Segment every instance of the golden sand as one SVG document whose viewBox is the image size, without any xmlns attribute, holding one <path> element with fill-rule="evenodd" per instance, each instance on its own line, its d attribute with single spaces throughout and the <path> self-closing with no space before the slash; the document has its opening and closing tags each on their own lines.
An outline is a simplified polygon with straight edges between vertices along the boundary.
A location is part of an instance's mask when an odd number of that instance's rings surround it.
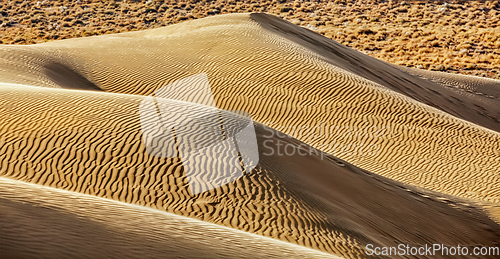
<svg viewBox="0 0 500 259">
<path fill-rule="evenodd" d="M 0 88 L 0 144 L 0 176 L 153 208 L 269 237 L 350 258 L 366 257 L 365 244 L 388 246 L 400 243 L 422 244 L 431 243 L 496 245 L 500 235 L 500 227 L 487 217 L 476 202 L 499 203 L 500 134 L 497 114 L 460 112 L 461 107 L 482 101 L 473 93 L 483 93 L 492 101 L 487 108 L 495 111 L 498 85 L 493 81 L 469 81 L 465 78 L 446 79 L 438 74 L 426 75 L 410 72 L 351 50 L 319 35 L 268 15 L 258 14 L 239 14 L 207 18 L 153 30 L 66 40 L 28 46 L 0 46 L 0 79 L 4 84 Z M 197 195 L 190 193 L 180 158 L 155 157 L 149 154 L 141 139 L 139 105 L 144 97 L 173 82 L 200 73 L 207 74 L 218 109 L 247 111 L 255 122 L 260 154 L 259 166 L 236 181 Z M 262 154 L 277 148 L 278 133 L 276 129 L 295 137 L 280 140 L 295 147 L 307 144 L 329 154 L 292 155 Z M 193 104 L 165 100 L 174 108 L 190 110 Z M 472 91 L 472 96 L 459 96 L 463 88 Z M 271 148 L 263 143 L 272 131 Z"/>
<path fill-rule="evenodd" d="M 500 163 L 500 134 L 464 120 L 473 121 L 496 130 L 500 129 L 499 112 L 483 114 L 477 112 L 472 100 L 464 99 L 446 88 L 412 75 L 358 52 L 353 51 L 309 31 L 265 15 L 240 14 L 214 17 L 153 30 L 62 41 L 30 46 L 2 46 L 2 80 L 6 82 L 61 87 L 55 82 L 63 80 L 52 75 L 51 69 L 56 63 L 76 72 L 96 87 L 109 92 L 146 95 L 165 85 L 194 74 L 207 73 L 218 108 L 229 110 L 242 110 L 251 114 L 254 120 L 275 128 L 317 148 L 370 171 L 402 182 L 461 197 L 500 203 L 500 188 L 498 174 Z M 493 108 L 497 106 L 499 96 L 492 96 Z M 436 109 L 416 100 L 432 104 Z M 72 74 L 60 73 L 73 79 Z"/>
<path fill-rule="evenodd" d="M 500 227 L 488 218 L 478 207 L 469 201 L 412 187 L 369 173 L 329 155 L 313 152 L 306 156 L 295 153 L 291 155 L 265 154 L 270 146 L 276 151 L 278 142 L 304 149 L 303 143 L 289 137 L 269 136 L 270 129 L 256 122 L 256 132 L 261 154 L 258 167 L 236 181 L 197 195 L 191 194 L 180 158 L 163 158 L 149 155 L 142 140 L 138 108 L 144 97 L 123 94 L 5 85 L 0 88 L 0 101 L 5 108 L 2 113 L 1 179 L 8 178 L 152 208 L 269 237 L 348 258 L 366 258 L 365 246 L 370 243 L 379 246 L 394 246 L 400 243 L 422 244 L 429 243 L 471 244 L 479 243 L 493 246 L 500 235 Z M 16 182 L 8 182 L 0 190 L 3 199 L 25 201 L 51 207 L 53 202 L 38 198 L 34 200 L 25 194 L 17 194 L 10 186 Z M 173 108 L 182 107 L 189 111 L 191 104 L 165 100 Z M 199 163 L 205 174 L 225 172 L 208 170 L 208 164 Z M 74 211 L 81 206 L 96 206 L 88 203 L 75 208 L 67 204 L 67 210 Z M 55 246 L 52 241 L 44 239 L 42 246 Z M 44 189 L 33 187 L 36 194 Z M 15 228 L 5 228 L 8 234 Z M 24 242 L 33 242 L 28 236 Z M 43 222 L 44 227 L 53 223 Z M 125 238 L 132 233 L 125 231 Z M 468 235 L 456 235 L 457 231 Z M 71 240 L 72 246 L 80 247 Z M 30 188 L 19 184 L 21 188 Z"/>
<path fill-rule="evenodd" d="M 104 258 L 227 258 L 340 258 L 333 255 L 265 237 L 210 223 L 152 209 L 123 203 L 101 198 L 15 181 L 0 177 L 0 223 L 2 250 L 2 257 L 39 257 Z M 19 247 L 20 241 L 29 246 Z"/>
</svg>

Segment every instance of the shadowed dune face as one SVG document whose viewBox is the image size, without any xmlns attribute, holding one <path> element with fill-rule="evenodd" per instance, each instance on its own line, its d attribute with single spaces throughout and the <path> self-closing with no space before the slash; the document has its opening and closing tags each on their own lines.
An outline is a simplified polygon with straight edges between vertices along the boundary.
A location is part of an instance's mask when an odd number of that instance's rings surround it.
<svg viewBox="0 0 500 259">
<path fill-rule="evenodd" d="M 43 73 L 48 76 L 48 78 L 52 81 L 57 85 L 67 89 L 92 90 L 101 90 L 101 89 L 76 72 L 64 65 L 59 63 L 50 63 L 44 65 L 44 69 Z"/>
<path fill-rule="evenodd" d="M 500 89 L 500 81 L 491 79 L 459 75 L 450 75 L 446 73 L 433 71 L 426 71 L 415 69 L 399 67 L 399 68 L 439 85 L 440 87 L 432 89 L 437 95 L 452 101 L 455 105 L 460 105 L 463 109 L 467 109 L 471 115 L 475 115 L 476 120 L 470 120 L 478 124 L 494 130 L 499 131 L 497 125 L 500 120 Z M 456 94 L 448 95 L 442 92 L 443 88 Z"/>
<path fill-rule="evenodd" d="M 2 83 L 8 83 L 21 84 L 35 86 L 81 90 L 88 90 L 101 91 L 101 89 L 93 83 L 86 77 L 82 75 L 79 71 L 85 71 L 91 69 L 82 59 L 77 60 L 70 56 L 60 52 L 56 49 L 44 53 L 43 57 L 36 54 L 39 52 L 30 48 L 22 50 L 6 46 L 0 50 L 0 68 L 1 66 L 0 76 Z"/>
<path fill-rule="evenodd" d="M 475 78 L 443 73 L 439 76 L 434 72 L 414 69 L 393 65 L 366 55 L 320 35 L 310 30 L 304 29 L 277 17 L 263 14 L 251 14 L 251 18 L 256 21 L 264 28 L 278 35 L 296 43 L 314 52 L 326 62 L 346 70 L 352 73 L 421 102 L 444 111 L 455 116 L 493 130 L 500 132 L 500 95 L 488 95 L 488 101 L 493 102 L 496 109 L 486 114 L 473 108 L 481 105 L 482 100 L 476 100 L 475 96 L 485 96 L 482 92 L 484 88 L 495 88 L 500 92 L 500 81 L 483 79 L 479 85 L 479 89 L 469 89 L 472 96 L 466 96 L 440 84 L 438 80 L 427 80 L 421 77 L 414 76 L 410 71 L 419 74 L 432 74 L 439 78 L 448 78 L 448 82 L 453 81 L 455 85 L 464 86 L 474 84 Z M 488 81 L 489 86 L 484 86 L 484 81 Z M 464 78 L 461 80 L 453 80 L 453 78 Z"/>
<path fill-rule="evenodd" d="M 25 83 L 42 76 L 35 62 L 25 60 L 69 60 L 65 65 L 104 91 L 140 95 L 148 95 L 175 81 L 197 74 L 206 73 L 217 107 L 226 110 L 241 110 L 250 114 L 253 120 L 275 128 L 327 153 L 334 155 L 366 170 L 406 183 L 457 196 L 496 203 L 500 203 L 500 134 L 472 123 L 467 120 L 495 129 L 497 115 L 471 107 L 476 101 L 455 91 L 347 49 L 316 34 L 263 14 L 240 14 L 214 17 L 153 30 L 58 41 L 32 46 L 0 46 L 1 81 L 13 83 Z M 421 102 L 437 107 L 441 110 L 430 107 Z M 50 82 L 47 86 L 58 86 Z"/>
<path fill-rule="evenodd" d="M 4 108 L 0 117 L 2 128 L 0 152 L 1 176 L 9 178 L 153 208 L 270 237 L 347 257 L 366 257 L 365 244 L 389 246 L 401 243 L 419 244 L 434 243 L 496 246 L 500 236 L 500 227 L 493 222 L 480 210 L 462 200 L 416 189 L 367 172 L 331 156 L 324 154 L 293 138 L 282 136 L 272 129 L 258 123 L 255 124 L 259 153 L 259 164 L 251 171 L 235 181 L 196 195 L 191 194 L 181 160 L 177 157 L 157 157 L 149 154 L 143 141 L 139 116 L 139 106 L 144 97 L 120 94 L 41 88 L 0 87 L 0 102 Z M 0 184 L 0 195 L 3 199 L 14 200 L 3 205 L 16 211 L 25 211 L 16 200 L 26 200 L 41 206 L 67 207 L 58 198 L 44 205 L 43 200 L 30 201 L 29 195 L 20 194 L 12 189 L 12 184 Z M 102 216 L 95 215 L 97 221 L 112 225 L 111 233 L 118 230 L 119 238 L 126 241 L 130 239 Z M 295 150 L 304 149 L 307 155 L 298 152 L 279 156 L 278 149 L 284 145 Z M 8 234 L 18 225 L 31 224 L 29 217 L 5 226 Z M 186 111 L 195 110 L 192 104 L 167 100 L 172 107 L 183 107 Z M 203 161 L 198 164 L 204 174 L 226 174 L 219 170 L 211 171 Z M 89 230 L 81 233 L 89 237 L 98 235 Z M 16 246 L 32 242 L 28 239 L 17 241 Z M 50 226 L 53 222 L 43 219 L 42 223 Z M 86 211 L 92 211 L 87 205 L 80 205 Z M 74 208 L 76 215 L 87 215 Z M 117 250 L 110 246 L 109 253 Z M 49 248 L 54 244 L 47 240 Z M 7 215 L 11 219 L 17 216 Z"/>
</svg>

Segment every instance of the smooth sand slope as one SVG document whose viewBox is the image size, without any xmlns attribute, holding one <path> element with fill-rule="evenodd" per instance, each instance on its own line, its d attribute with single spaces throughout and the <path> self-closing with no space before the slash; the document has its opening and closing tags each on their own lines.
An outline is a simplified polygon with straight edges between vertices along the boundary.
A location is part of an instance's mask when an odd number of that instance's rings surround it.
<svg viewBox="0 0 500 259">
<path fill-rule="evenodd" d="M 150 155 L 143 141 L 139 110 L 143 96 L 49 88 L 0 85 L 1 116 L 0 153 L 1 179 L 5 178 L 53 187 L 73 192 L 92 195 L 132 204 L 140 205 L 285 241 L 349 258 L 367 258 L 364 248 L 368 243 L 377 246 L 394 246 L 401 243 L 419 245 L 434 243 L 470 245 L 497 246 L 500 239 L 500 227 L 475 205 L 462 199 L 409 186 L 365 171 L 329 155 L 324 155 L 293 138 L 282 135 L 256 122 L 255 128 L 260 156 L 258 166 L 235 181 L 193 196 L 180 157 L 161 157 Z M 129 229 L 117 229 L 117 224 L 125 219 L 138 221 L 131 207 L 104 201 L 78 203 L 78 199 L 89 200 L 95 199 L 22 184 L 3 179 L 0 183 L 0 195 L 7 224 L 3 224 L 11 253 L 15 253 L 19 247 L 30 247 L 31 251 L 59 246 L 42 233 L 55 223 L 49 219 L 53 216 L 62 217 L 62 227 L 74 217 L 80 218 L 85 225 L 95 221 L 127 242 L 143 235 L 151 239 L 150 248 L 156 252 L 164 237 L 156 236 L 157 230 L 150 234 L 148 229 L 170 219 L 153 216 L 138 237 L 133 237 L 140 223 L 132 222 Z M 92 245 L 92 240 L 101 230 L 88 227 L 75 229 L 74 235 L 82 238 L 86 242 L 79 244 L 78 239 L 63 241 L 76 251 Z M 200 105 L 166 99 L 158 103 L 159 109 L 166 105 L 171 109 L 202 112 Z M 289 155 L 270 154 L 269 150 L 285 144 L 310 153 L 306 156 L 299 152 Z M 207 161 L 200 161 L 199 166 L 203 175 L 228 173 L 222 170 L 211 170 Z M 177 245 L 190 247 L 197 244 L 182 240 L 167 249 L 178 249 Z M 112 242 L 106 252 L 114 255 L 120 246 Z M 204 131 L 193 131 L 192 138 L 204 138 Z M 199 225 L 187 223 L 185 236 Z M 38 225 L 29 214 L 38 215 L 43 212 Z M 33 234 L 19 235 L 17 226 Z M 70 234 L 75 223 L 68 223 L 66 235 Z M 218 152 L 224 160 L 228 150 L 223 149 Z M 213 240 L 207 244 L 217 245 L 225 241 Z M 118 210 L 100 208 L 106 204 Z M 257 238 L 248 237 L 251 242 L 259 242 Z M 69 212 L 56 212 L 61 209 Z"/>
<path fill-rule="evenodd" d="M 100 89 L 110 92 L 144 95 L 150 94 L 163 86 L 192 75 L 206 72 L 218 107 L 227 110 L 242 110 L 251 114 L 253 119 L 293 136 L 302 141 L 372 172 L 403 182 L 443 193 L 495 203 L 500 203 L 500 140 L 497 101 L 492 99 L 485 108 L 480 100 L 449 88 L 349 49 L 317 34 L 269 15 L 259 14 L 236 14 L 217 16 L 152 30 L 58 41 L 30 46 L 0 46 L 0 78 L 4 82 L 53 87 L 69 87 L 65 82 L 76 80 L 71 86 L 83 89 Z M 498 88 L 498 84 L 492 83 L 492 88 Z"/>
</svg>

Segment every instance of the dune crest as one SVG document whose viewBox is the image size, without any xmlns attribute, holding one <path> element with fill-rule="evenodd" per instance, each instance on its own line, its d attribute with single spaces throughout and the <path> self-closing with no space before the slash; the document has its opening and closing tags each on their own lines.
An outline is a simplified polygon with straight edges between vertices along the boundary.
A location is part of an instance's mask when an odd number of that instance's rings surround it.
<svg viewBox="0 0 500 259">
<path fill-rule="evenodd" d="M 259 164 L 250 172 L 232 181 L 193 196 L 182 158 L 151 155 L 142 139 L 139 109 L 142 100 L 148 97 L 121 94 L 46 88 L 0 86 L 0 102 L 5 107 L 0 118 L 2 127 L 0 156 L 1 176 L 18 180 L 153 208 L 226 226 L 350 258 L 366 257 L 365 245 L 389 246 L 401 243 L 424 244 L 428 242 L 469 244 L 477 243 L 493 245 L 500 236 L 500 227 L 488 218 L 478 207 L 463 200 L 405 185 L 365 171 L 289 137 L 259 123 L 254 123 L 259 152 Z M 199 179 L 207 179 L 211 174 L 222 175 L 230 173 L 225 166 L 211 171 L 209 160 L 201 160 L 195 165 L 201 169 Z M 196 110 L 199 105 L 164 99 L 174 109 Z M 287 155 L 279 154 L 279 148 L 284 145 L 297 151 Z M 189 131 L 190 137 L 196 139 L 205 131 Z M 229 158 L 225 150 L 221 150 L 221 162 Z"/>
<path fill-rule="evenodd" d="M 322 42 L 319 46 L 338 45 L 314 33 L 264 14 L 234 14 L 207 18 L 151 30 L 58 41 L 30 46 L 1 46 L 1 80 L 10 83 L 28 83 L 36 80 L 38 85 L 52 86 L 56 84 L 41 73 L 36 63 L 49 58 L 67 66 L 104 91 L 140 95 L 148 95 L 168 84 L 199 73 L 206 73 L 218 108 L 226 110 L 241 110 L 250 114 L 254 120 L 275 128 L 319 149 L 348 161 L 362 168 L 402 182 L 457 196 L 500 203 L 500 180 L 497 173 L 500 167 L 500 136 L 498 132 L 486 129 L 463 119 L 478 123 L 487 121 L 491 127 L 498 124 L 492 119 L 469 111 L 455 110 L 463 104 L 441 103 L 437 100 L 434 106 L 443 110 L 438 110 L 420 102 L 427 97 L 431 103 L 439 95 L 424 89 L 434 87 L 440 91 L 454 92 L 430 81 L 408 73 L 344 47 L 339 47 L 337 52 L 309 48 L 315 41 Z M 461 119 L 450 114 L 466 116 Z M 287 39 L 283 35 L 283 29 L 288 34 Z"/>
</svg>

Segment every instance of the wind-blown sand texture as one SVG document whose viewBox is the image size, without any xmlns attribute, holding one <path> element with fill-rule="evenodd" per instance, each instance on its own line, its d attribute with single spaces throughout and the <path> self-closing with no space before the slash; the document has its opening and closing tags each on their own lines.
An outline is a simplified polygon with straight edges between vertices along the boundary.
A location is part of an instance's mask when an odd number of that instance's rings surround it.
<svg viewBox="0 0 500 259">
<path fill-rule="evenodd" d="M 195 196 L 190 194 L 179 158 L 159 158 L 148 154 L 141 139 L 138 106 L 143 97 L 118 94 L 42 88 L 3 86 L 1 92 L 3 106 L 7 108 L 2 117 L 2 175 L 10 178 L 149 207 L 271 237 L 347 257 L 365 257 L 363 250 L 366 244 L 389 246 L 401 243 L 424 244 L 428 242 L 495 245 L 500 235 L 500 228 L 474 205 L 459 199 L 406 186 L 361 170 L 333 157 L 313 153 L 309 156 L 294 156 L 261 155 L 258 167 L 237 181 Z M 290 138 L 268 137 L 270 129 L 256 123 L 259 150 L 264 150 L 264 141 L 271 140 L 266 146 L 277 145 L 278 140 L 298 147 L 302 143 Z M 189 110 L 189 104 L 170 101 L 171 106 L 182 105 Z M 20 201 L 40 202 L 21 195 Z M 9 199 L 13 187 L 1 193 Z M 7 228 L 5 233 L 16 231 L 16 227 Z M 54 244 L 47 241 L 49 247 Z"/>
<path fill-rule="evenodd" d="M 312 32 L 265 14 L 239 14 L 213 17 L 153 30 L 59 41 L 29 46 L 0 46 L 0 100 L 1 108 L 0 127 L 0 176 L 148 207 L 270 237 L 346 257 L 366 257 L 364 248 L 367 243 L 389 246 L 401 243 L 422 244 L 429 243 L 499 245 L 500 227 L 490 219 L 475 202 L 500 204 L 500 141 L 498 115 L 467 113 L 463 103 L 475 101 L 472 97 L 455 97 L 463 102 L 453 101 L 454 89 L 351 50 Z M 150 155 L 141 140 L 139 104 L 146 96 L 175 81 L 201 73 L 207 74 L 218 109 L 248 111 L 254 121 L 261 155 L 257 168 L 236 181 L 197 195 L 191 195 L 179 158 L 163 158 Z M 263 154 L 277 148 L 278 140 L 296 147 L 307 144 L 319 149 L 308 156 Z M 0 187 L 0 197 L 30 198 L 5 190 L 11 182 Z M 164 100 L 174 108 L 192 110 L 193 104 Z M 277 129 L 296 138 L 280 138 Z M 493 83 L 487 87 L 493 95 L 497 86 Z M 370 150 L 359 151 L 359 147 L 370 145 Z M 465 81 L 455 80 L 460 86 Z"/>
<path fill-rule="evenodd" d="M 0 206 L 0 229 L 2 233 L 0 246 L 3 258 L 62 258 L 203 258 L 340 258 L 332 255 L 288 243 L 209 223 L 139 206 L 135 206 L 91 196 L 9 180 L 5 178 L 0 178 L 1 199 Z M 30 244 L 21 248 L 19 244 Z"/>
<path fill-rule="evenodd" d="M 500 189 L 498 172 L 500 163 L 500 133 L 469 123 L 465 119 L 500 132 L 499 112 L 484 116 L 472 105 L 462 102 L 453 91 L 427 80 L 414 76 L 322 37 L 314 33 L 273 17 L 259 14 L 214 17 L 153 30 L 54 42 L 49 44 L 29 46 L 2 46 L 2 78 L 3 82 L 56 87 L 65 87 L 64 81 L 78 81 L 72 86 L 87 89 L 99 88 L 109 92 L 146 95 L 174 81 L 199 73 L 207 73 L 218 108 L 229 110 L 243 110 L 252 115 L 253 119 L 289 134 L 315 147 L 370 171 L 407 183 L 458 196 L 500 203 Z M 464 119 L 460 119 L 421 103 L 422 101 Z"/>
</svg>

